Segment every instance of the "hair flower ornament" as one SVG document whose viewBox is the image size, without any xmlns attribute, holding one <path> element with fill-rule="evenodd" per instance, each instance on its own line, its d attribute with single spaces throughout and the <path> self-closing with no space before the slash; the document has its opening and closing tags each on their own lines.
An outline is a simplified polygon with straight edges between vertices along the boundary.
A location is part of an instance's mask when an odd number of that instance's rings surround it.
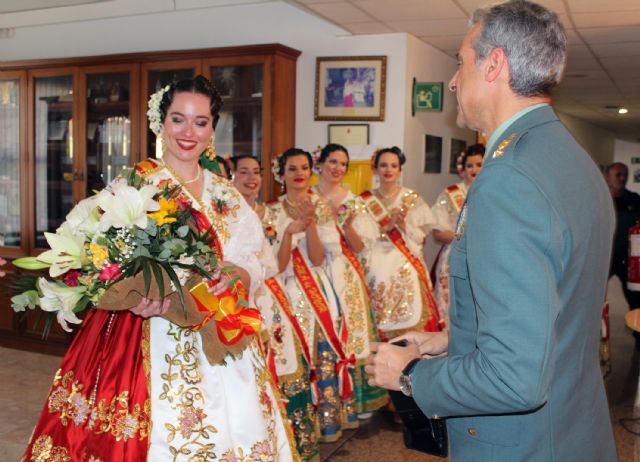
<svg viewBox="0 0 640 462">
<path fill-rule="evenodd" d="M 465 167 L 463 164 L 463 160 L 465 155 L 465 151 L 461 152 L 457 158 L 456 163 L 456 169 L 459 176 L 461 177 L 464 175 Z"/>
<path fill-rule="evenodd" d="M 279 161 L 282 154 L 279 154 L 274 157 L 271 161 L 271 171 L 273 175 L 275 180 L 282 185 L 284 185 L 284 180 L 281 176 L 279 172 L 280 172 L 280 168 Z"/>
<path fill-rule="evenodd" d="M 170 89 L 171 85 L 167 85 L 151 95 L 148 101 L 148 108 L 147 115 L 149 122 L 149 127 L 155 135 L 160 134 L 161 128 L 161 120 L 160 105 L 163 97 L 166 92 Z"/>
<path fill-rule="evenodd" d="M 316 149 L 313 151 L 311 153 L 313 161 L 313 173 L 315 173 L 319 175 L 321 171 L 320 166 L 321 153 L 322 151 L 322 146 L 318 145 Z"/>
</svg>

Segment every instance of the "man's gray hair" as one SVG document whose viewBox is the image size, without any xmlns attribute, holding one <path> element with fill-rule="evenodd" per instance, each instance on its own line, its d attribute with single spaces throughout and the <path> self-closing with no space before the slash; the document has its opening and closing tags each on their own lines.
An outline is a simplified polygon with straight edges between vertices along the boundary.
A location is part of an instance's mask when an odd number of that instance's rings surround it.
<svg viewBox="0 0 640 462">
<path fill-rule="evenodd" d="M 504 50 L 508 60 L 511 74 L 510 87 L 516 94 L 526 97 L 549 95 L 551 88 L 560 82 L 566 61 L 566 36 L 564 28 L 558 18 L 557 14 L 537 4 L 523 0 L 515 0 L 484 9 L 475 10 L 471 24 L 481 23 L 481 31 L 477 36 L 473 45 L 476 55 L 476 62 L 482 62 L 494 48 L 500 48 Z"/>
</svg>

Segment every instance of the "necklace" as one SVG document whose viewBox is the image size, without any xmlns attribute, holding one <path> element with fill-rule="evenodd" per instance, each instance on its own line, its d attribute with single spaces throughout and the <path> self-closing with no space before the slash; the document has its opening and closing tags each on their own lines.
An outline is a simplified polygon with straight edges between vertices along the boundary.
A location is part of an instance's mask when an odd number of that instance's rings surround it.
<svg viewBox="0 0 640 462">
<path fill-rule="evenodd" d="M 198 166 L 198 171 L 197 175 L 193 178 L 189 180 L 185 180 L 179 175 L 178 175 L 176 171 L 165 162 L 163 161 L 164 166 L 177 178 L 182 185 L 187 185 L 195 182 L 199 180 L 201 176 L 202 172 L 202 167 Z"/>
<path fill-rule="evenodd" d="M 289 216 L 295 219 L 296 217 L 296 209 L 293 205 L 289 200 L 288 197 L 285 197 L 284 200 L 287 213 Z"/>
<path fill-rule="evenodd" d="M 393 201 L 399 192 L 400 192 L 400 188 L 399 187 L 396 191 L 390 194 L 386 195 L 382 193 L 381 189 L 377 189 L 377 194 L 382 198 L 384 202 L 389 203 L 393 202 Z"/>
</svg>

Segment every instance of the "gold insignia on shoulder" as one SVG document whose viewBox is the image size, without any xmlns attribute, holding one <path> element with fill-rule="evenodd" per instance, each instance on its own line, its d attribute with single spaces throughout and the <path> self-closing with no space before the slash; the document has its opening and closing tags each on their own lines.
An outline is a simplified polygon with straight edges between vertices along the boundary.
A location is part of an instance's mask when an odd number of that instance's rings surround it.
<svg viewBox="0 0 640 462">
<path fill-rule="evenodd" d="M 504 152 L 504 151 L 511 142 L 516 137 L 517 133 L 515 132 L 514 132 L 501 142 L 496 150 L 492 153 L 492 158 L 498 158 L 502 156 Z"/>
</svg>

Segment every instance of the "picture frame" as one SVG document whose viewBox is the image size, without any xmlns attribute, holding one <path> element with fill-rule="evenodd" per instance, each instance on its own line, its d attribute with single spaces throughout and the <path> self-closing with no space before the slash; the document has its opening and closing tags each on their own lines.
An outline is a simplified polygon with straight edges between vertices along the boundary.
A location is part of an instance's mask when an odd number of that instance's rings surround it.
<svg viewBox="0 0 640 462">
<path fill-rule="evenodd" d="M 442 137 L 426 134 L 425 138 L 424 166 L 423 173 L 440 173 L 442 166 L 442 144 L 443 140 Z"/>
<path fill-rule="evenodd" d="M 466 150 L 467 146 L 467 142 L 464 140 L 452 138 L 451 141 L 450 151 L 449 174 L 458 174 L 457 165 L 457 160 L 460 154 Z"/>
<path fill-rule="evenodd" d="M 355 145 L 369 145 L 369 124 L 328 124 L 328 143 L 333 143 L 340 144 L 344 146 Z"/>
<path fill-rule="evenodd" d="M 443 107 L 443 82 L 417 82 L 415 78 L 413 80 L 412 103 L 412 115 L 414 116 L 416 112 L 441 112 Z"/>
<path fill-rule="evenodd" d="M 315 98 L 314 109 L 314 120 L 323 121 L 383 121 L 385 114 L 386 84 L 386 56 L 358 56 L 356 57 L 316 57 L 316 66 Z"/>
</svg>

